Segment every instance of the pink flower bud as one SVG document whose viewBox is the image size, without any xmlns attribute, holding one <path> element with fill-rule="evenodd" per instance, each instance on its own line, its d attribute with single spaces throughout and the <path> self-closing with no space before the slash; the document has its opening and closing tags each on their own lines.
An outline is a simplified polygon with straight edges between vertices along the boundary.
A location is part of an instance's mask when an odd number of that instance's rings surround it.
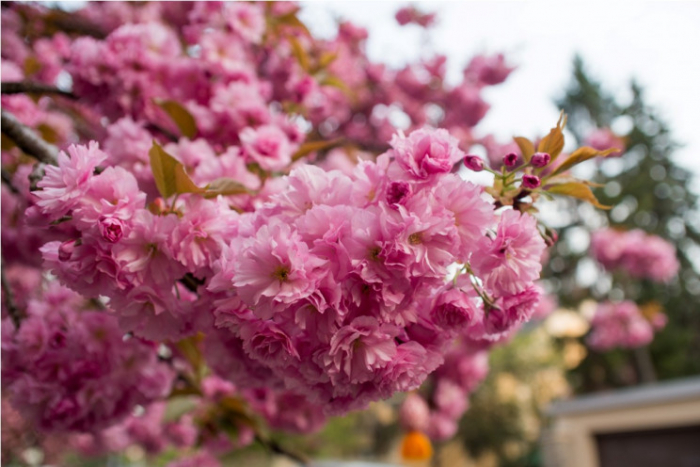
<svg viewBox="0 0 700 467">
<path fill-rule="evenodd" d="M 410 184 L 404 181 L 394 181 L 396 182 L 391 182 L 387 188 L 386 197 L 387 201 L 390 205 L 399 204 L 405 203 L 405 200 L 410 196 L 411 192 L 411 188 Z"/>
<path fill-rule="evenodd" d="M 464 159 L 464 163 L 466 167 L 473 171 L 478 172 L 482 171 L 484 167 L 483 160 L 479 157 L 475 155 L 467 155 Z"/>
<path fill-rule="evenodd" d="M 514 153 L 510 153 L 503 157 L 503 162 L 506 167 L 514 167 L 516 164 L 518 160 L 518 155 Z"/>
<path fill-rule="evenodd" d="M 101 233 L 104 239 L 112 243 L 116 243 L 122 238 L 123 234 L 123 224 L 121 220 L 114 218 L 108 218 L 102 218 L 99 225 Z"/>
<path fill-rule="evenodd" d="M 58 251 L 58 255 L 59 261 L 68 261 L 71 257 L 76 245 L 76 240 L 70 240 L 62 243 L 59 247 Z"/>
<path fill-rule="evenodd" d="M 550 154 L 546 153 L 542 153 L 538 152 L 538 153 L 533 154 L 532 159 L 531 157 L 530 163 L 533 167 L 537 167 L 539 168 L 548 165 L 551 160 Z"/>
<path fill-rule="evenodd" d="M 544 237 L 546 245 L 549 247 L 553 246 L 558 240 L 558 234 L 554 229 L 546 228 Z"/>
<path fill-rule="evenodd" d="M 541 182 L 540 178 L 534 175 L 524 175 L 522 178 L 522 186 L 526 188 L 536 188 L 540 186 Z"/>
<path fill-rule="evenodd" d="M 164 212 L 168 209 L 166 204 L 162 197 L 158 197 L 148 206 L 149 210 L 154 214 L 158 215 Z"/>
</svg>

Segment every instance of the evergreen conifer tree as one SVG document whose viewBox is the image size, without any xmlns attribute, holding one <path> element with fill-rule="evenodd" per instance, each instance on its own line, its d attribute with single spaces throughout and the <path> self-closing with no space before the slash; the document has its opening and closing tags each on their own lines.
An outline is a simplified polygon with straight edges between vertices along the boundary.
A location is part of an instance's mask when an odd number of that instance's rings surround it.
<svg viewBox="0 0 700 467">
<path fill-rule="evenodd" d="M 591 351 L 586 359 L 572 374 L 577 391 L 583 392 L 659 379 L 669 379 L 700 373 L 700 283 L 697 259 L 694 267 L 691 257 L 700 257 L 700 215 L 693 175 L 674 161 L 673 153 L 679 146 L 673 139 L 669 128 L 655 109 L 647 104 L 642 87 L 634 81 L 630 84 L 631 102 L 624 103 L 588 74 L 581 57 L 574 59 L 573 78 L 563 97 L 556 104 L 568 114 L 567 128 L 581 145 L 592 129 L 612 127 L 625 141 L 627 149 L 621 158 L 607 160 L 596 166 L 594 180 L 603 186 L 595 191 L 601 203 L 614 206 L 610 211 L 595 211 L 586 205 L 577 209 L 571 204 L 559 233 L 559 243 L 551 250 L 552 260 L 545 273 L 564 306 L 575 307 L 584 299 L 632 299 L 640 305 L 658 303 L 670 319 L 666 328 L 656 335 L 649 348 L 635 351 L 615 351 L 602 354 Z M 606 225 L 627 229 L 638 228 L 666 239 L 676 246 L 681 267 L 677 277 L 669 284 L 658 284 L 650 281 L 630 280 L 622 275 L 596 273 L 594 280 L 580 280 L 591 275 L 593 264 L 582 244 L 592 231 Z"/>
</svg>

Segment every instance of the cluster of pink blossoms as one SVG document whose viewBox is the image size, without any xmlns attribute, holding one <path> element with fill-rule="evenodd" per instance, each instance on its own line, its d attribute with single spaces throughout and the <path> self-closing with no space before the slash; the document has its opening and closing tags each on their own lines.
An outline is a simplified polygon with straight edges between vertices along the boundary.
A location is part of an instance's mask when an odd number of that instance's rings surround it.
<svg viewBox="0 0 700 467">
<path fill-rule="evenodd" d="M 444 441 L 454 436 L 458 428 L 458 422 L 468 408 L 468 397 L 488 373 L 488 346 L 483 342 L 470 341 L 465 339 L 449 350 L 445 356 L 445 362 L 431 377 L 431 392 L 429 396 L 425 397 L 419 393 L 410 393 L 402 403 L 399 413 L 400 424 L 406 430 L 423 432 L 430 438 L 437 441 Z"/>
<path fill-rule="evenodd" d="M 498 219 L 478 188 L 449 172 L 465 156 L 445 130 L 422 130 L 392 139 L 392 149 L 373 162 L 361 162 L 351 175 L 303 165 L 278 182 L 277 192 L 255 212 L 239 214 L 229 208 L 221 197 L 209 200 L 197 195 L 182 195 L 171 210 L 153 213 L 144 207 L 145 197 L 131 174 L 120 168 L 108 168 L 95 175 L 93 170 L 108 157 L 95 146 L 71 148 L 38 184 L 36 209 L 68 238 L 47 243 L 42 249 L 46 265 L 59 279 L 87 297 L 106 296 L 123 329 L 152 340 L 179 339 L 210 328 L 212 319 L 199 310 L 213 309 L 214 326 L 230 330 L 231 342 L 245 358 L 224 372 L 239 387 L 268 387 L 293 391 L 333 414 L 364 406 L 370 401 L 415 388 L 442 363 L 442 355 L 457 331 L 470 329 L 473 337 L 497 339 L 532 315 L 541 294 L 533 283 L 539 277 L 540 259 L 545 247 L 533 217 L 508 209 Z M 471 272 L 446 285 L 447 266 L 456 263 L 470 264 Z M 177 282 L 189 273 L 202 285 L 194 295 Z M 216 370 L 222 361 L 211 363 Z"/>
<path fill-rule="evenodd" d="M 588 344 L 593 348 L 600 351 L 605 351 L 615 348 L 637 348 L 648 344 L 653 340 L 654 332 L 663 329 L 666 324 L 666 315 L 657 312 L 651 320 L 646 319 L 636 304 L 631 301 L 623 301 L 618 303 L 606 302 L 599 304 L 595 314 L 591 322 L 592 330 L 587 339 Z"/>
<path fill-rule="evenodd" d="M 418 388 L 432 373 L 438 383 L 430 399 L 439 407 L 431 416 L 429 433 L 438 440 L 449 436 L 466 407 L 466 396 L 486 372 L 486 348 L 507 338 L 536 312 L 542 291 L 536 286 L 544 244 L 535 217 L 506 207 L 494 210 L 493 198 L 455 173 L 474 137 L 472 131 L 488 110 L 481 91 L 504 81 L 512 70 L 502 56 L 473 58 L 457 86 L 447 85 L 445 57 L 437 56 L 395 70 L 369 60 L 365 53 L 366 31 L 349 23 L 340 23 L 336 38 L 315 40 L 295 16 L 298 8 L 294 3 L 155 2 L 89 4 L 73 16 L 90 34 L 54 33 L 51 13 L 41 6 L 14 4 L 2 9 L 2 80 L 52 86 L 70 84 L 74 101 L 52 94 L 36 101 L 23 94 L 1 96 L 3 108 L 61 150 L 56 166 L 35 167 L 19 147 L 3 148 L 2 223 L 3 263 L 17 311 L 3 301 L 3 383 L 24 420 L 47 435 L 70 434 L 67 444 L 87 454 L 121 451 L 136 444 L 152 455 L 171 449 L 207 449 L 180 465 L 217 465 L 212 456 L 252 443 L 257 434 L 252 427 L 215 418 L 229 407 L 247 407 L 274 429 L 307 432 L 321 428 L 327 416 L 366 406 L 368 402 Z M 197 189 L 163 193 L 163 178 L 148 156 L 156 141 Z M 197 403 L 176 421 L 165 416 L 168 394 L 196 393 Z M 434 17 L 408 9 L 408 21 L 429 26 Z M 408 121 L 405 137 L 392 123 L 397 115 Z M 206 191 L 220 183 L 235 190 Z"/>
<path fill-rule="evenodd" d="M 657 282 L 668 282 L 678 273 L 679 265 L 675 247 L 667 241 L 657 236 L 648 234 L 641 230 L 622 231 L 614 229 L 604 229 L 593 233 L 591 244 L 591 251 L 594 258 L 609 270 L 621 269 L 632 277 L 642 279 L 647 279 Z"/>
<path fill-rule="evenodd" d="M 136 404 L 146 404 L 164 397 L 169 393 L 174 374 L 168 366 L 158 361 L 153 344 L 134 338 L 126 339 L 114 316 L 96 310 L 84 311 L 85 303 L 79 295 L 53 282 L 42 296 L 29 300 L 26 307 L 27 315 L 18 331 L 8 317 L 2 322 L 2 380 L 4 388 L 11 396 L 12 402 L 42 429 L 59 431 L 84 430 L 103 427 L 129 414 Z"/>
<path fill-rule="evenodd" d="M 400 425 L 406 430 L 422 432 L 435 441 L 448 440 L 456 434 L 459 421 L 469 407 L 469 397 L 477 388 L 488 372 L 488 352 L 493 346 L 506 342 L 529 320 L 542 319 L 552 312 L 556 305 L 555 299 L 544 293 L 539 285 L 534 285 L 534 292 L 538 297 L 538 301 L 508 309 L 513 314 L 508 317 L 510 321 L 507 329 L 500 333 L 486 332 L 475 332 L 475 327 L 463 327 L 453 344 L 445 354 L 444 363 L 428 377 L 428 381 L 419 391 L 410 393 L 402 403 L 399 414 Z M 466 286 L 466 275 L 457 278 L 457 285 Z M 490 310 L 499 319 L 503 319 L 498 311 Z"/>
<path fill-rule="evenodd" d="M 395 18 L 400 25 L 414 24 L 426 28 L 434 25 L 436 17 L 435 13 L 423 13 L 411 6 L 402 8 L 396 13 Z"/>
</svg>

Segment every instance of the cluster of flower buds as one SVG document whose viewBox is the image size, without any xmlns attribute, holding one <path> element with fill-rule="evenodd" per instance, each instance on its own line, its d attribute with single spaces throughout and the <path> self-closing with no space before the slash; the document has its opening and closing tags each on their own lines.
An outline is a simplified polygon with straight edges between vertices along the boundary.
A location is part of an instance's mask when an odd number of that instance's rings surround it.
<svg viewBox="0 0 700 467">
<path fill-rule="evenodd" d="M 482 158 L 475 155 L 467 155 L 464 159 L 464 165 L 469 169 L 475 172 L 486 170 L 492 173 L 504 183 L 506 188 L 510 185 L 519 181 L 521 187 L 531 190 L 538 189 L 541 185 L 541 180 L 539 176 L 531 173 L 525 172 L 519 180 L 514 179 L 509 172 L 518 171 L 530 167 L 540 169 L 546 167 L 551 161 L 551 157 L 548 153 L 542 152 L 533 153 L 528 163 L 517 166 L 521 156 L 514 152 L 510 152 L 502 158 L 502 172 L 495 171 L 486 166 Z"/>
</svg>

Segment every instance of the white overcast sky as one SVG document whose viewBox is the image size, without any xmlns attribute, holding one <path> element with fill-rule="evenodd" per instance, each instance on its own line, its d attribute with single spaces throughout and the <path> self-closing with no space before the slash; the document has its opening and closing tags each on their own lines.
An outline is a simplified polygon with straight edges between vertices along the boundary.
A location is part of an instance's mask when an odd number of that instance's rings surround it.
<svg viewBox="0 0 700 467">
<path fill-rule="evenodd" d="M 492 132 L 503 140 L 517 134 L 532 136 L 543 134 L 555 123 L 559 112 L 552 99 L 562 95 L 571 75 L 573 56 L 577 53 L 582 55 L 592 75 L 601 80 L 606 88 L 625 98 L 629 98 L 628 84 L 633 77 L 647 90 L 647 103 L 656 108 L 669 125 L 676 140 L 684 145 L 675 156 L 676 161 L 696 174 L 696 180 L 700 178 L 700 2 L 652 1 L 572 2 L 493 1 L 416 2 L 418 9 L 437 12 L 439 23 L 427 35 L 417 26 L 400 27 L 393 18 L 395 11 L 408 2 L 303 2 L 302 18 L 316 35 L 329 36 L 335 31 L 335 18 L 347 19 L 369 30 L 368 52 L 371 58 L 398 66 L 431 50 L 447 54 L 449 78 L 458 79 L 467 60 L 476 53 L 505 53 L 510 62 L 519 67 L 504 84 L 489 89 L 485 97 L 493 107 L 479 126 L 485 132 Z"/>
</svg>

